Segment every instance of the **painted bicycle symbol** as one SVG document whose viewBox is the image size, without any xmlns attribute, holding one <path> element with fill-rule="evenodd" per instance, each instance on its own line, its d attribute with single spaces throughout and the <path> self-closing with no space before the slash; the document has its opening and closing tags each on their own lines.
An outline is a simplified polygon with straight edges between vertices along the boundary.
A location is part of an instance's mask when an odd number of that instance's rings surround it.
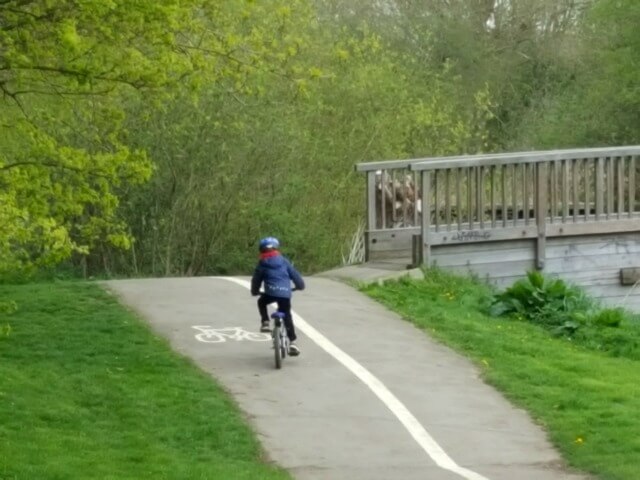
<svg viewBox="0 0 640 480">
<path fill-rule="evenodd" d="M 271 335 L 267 333 L 259 333 L 246 331 L 241 327 L 214 328 L 210 326 L 192 326 L 192 328 L 201 331 L 194 336 L 199 341 L 207 343 L 223 343 L 229 340 L 241 341 L 245 340 L 252 341 L 271 341 Z"/>
</svg>

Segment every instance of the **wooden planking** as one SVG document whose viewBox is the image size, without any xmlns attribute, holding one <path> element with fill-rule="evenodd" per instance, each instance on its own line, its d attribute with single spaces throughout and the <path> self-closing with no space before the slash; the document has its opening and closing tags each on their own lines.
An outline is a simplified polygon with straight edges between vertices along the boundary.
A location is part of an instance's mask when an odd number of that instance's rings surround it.
<svg viewBox="0 0 640 480">
<path fill-rule="evenodd" d="M 606 297 L 611 298 L 618 297 L 621 301 L 628 293 L 629 296 L 634 295 L 638 296 L 640 293 L 640 289 L 636 288 L 634 290 L 632 286 L 623 286 L 619 284 L 617 285 L 593 286 L 588 286 L 582 287 L 597 298 Z"/>
<path fill-rule="evenodd" d="M 371 251 L 380 251 L 387 250 L 391 251 L 398 250 L 410 249 L 413 235 L 421 233 L 420 227 L 413 227 L 411 228 L 393 230 L 374 230 L 368 232 L 368 245 Z"/>
<path fill-rule="evenodd" d="M 370 229 L 376 225 L 376 184 L 375 171 L 367 172 L 366 180 L 367 184 L 366 192 L 367 190 L 367 223 Z"/>
<path fill-rule="evenodd" d="M 476 244 L 472 246 L 433 246 L 432 251 L 433 264 L 438 267 L 451 272 L 463 275 L 472 275 L 494 283 L 499 278 L 508 278 L 510 282 L 522 276 L 527 271 L 535 268 L 534 245 L 533 240 L 516 240 L 518 241 L 494 242 L 482 244 Z"/>
<path fill-rule="evenodd" d="M 431 176 L 430 172 L 422 172 L 421 177 L 421 181 L 423 196 L 421 219 L 421 233 L 422 237 L 420 257 L 423 259 L 423 263 L 430 266 L 430 251 L 431 247 L 430 240 L 431 227 L 430 223 L 431 211 Z"/>
<path fill-rule="evenodd" d="M 495 192 L 495 188 L 496 176 L 495 174 L 496 168 L 493 164 L 490 168 L 490 188 L 491 222 L 491 228 L 496 228 L 496 211 Z"/>
<path fill-rule="evenodd" d="M 634 212 L 636 212 L 635 191 L 635 181 L 636 165 L 635 161 L 636 157 L 634 156 L 630 157 L 629 175 L 629 193 L 628 191 L 629 199 L 629 217 L 633 216 Z"/>
<path fill-rule="evenodd" d="M 504 251 L 531 248 L 531 240 L 523 239 L 519 239 L 517 240 L 513 240 L 496 243 L 497 242 L 491 242 L 475 243 L 473 246 L 473 252 L 479 255 L 483 255 L 486 252 L 494 251 L 500 249 Z M 460 252 L 460 245 L 454 244 L 449 244 L 447 245 L 440 245 L 436 247 L 438 252 L 441 254 L 455 254 Z"/>
<path fill-rule="evenodd" d="M 381 174 L 381 203 L 380 207 L 381 217 L 381 228 L 386 228 L 386 199 L 387 177 L 387 170 L 383 170 Z"/>
<path fill-rule="evenodd" d="M 370 251 L 369 256 L 367 261 L 373 262 L 383 260 L 387 260 L 406 259 L 406 263 L 408 264 L 412 263 L 413 252 L 411 248 L 407 249 L 406 248 L 401 250 L 388 250 Z"/>
<path fill-rule="evenodd" d="M 617 174 L 617 199 L 618 203 L 617 208 L 617 218 L 620 220 L 625 209 L 625 197 L 624 176 L 624 172 L 625 158 L 617 158 L 617 167 L 618 165 Z"/>
<path fill-rule="evenodd" d="M 600 220 L 604 212 L 605 182 L 605 171 L 604 158 L 598 158 L 596 165 L 596 183 L 595 187 L 596 201 L 596 220 Z"/>
<path fill-rule="evenodd" d="M 530 238 L 535 238 L 537 234 L 536 228 L 532 226 L 516 228 L 512 227 L 504 229 L 488 230 L 482 230 L 478 229 L 447 232 L 431 232 L 431 245 L 462 245 L 486 242 L 492 242 L 515 239 Z"/>
<path fill-rule="evenodd" d="M 499 168 L 501 168 L 501 190 L 502 210 L 501 214 L 502 218 L 502 224 L 503 228 L 506 228 L 507 224 L 506 205 L 507 207 L 506 194 L 506 187 L 507 167 L 503 165 Z"/>
<path fill-rule="evenodd" d="M 485 205 L 487 200 L 484 196 L 497 186 L 492 174 L 489 186 L 484 184 L 486 167 L 493 170 L 500 166 L 503 179 L 508 181 L 509 189 L 503 181 L 502 195 L 509 191 L 510 206 L 504 200 L 501 205 L 503 221 L 507 219 L 504 210 L 513 212 L 510 218 L 515 226 L 518 222 L 516 212 L 521 213 L 526 225 L 530 217 L 529 200 L 529 171 L 543 165 L 548 166 L 548 222 L 552 224 L 560 222 L 566 223 L 570 214 L 577 221 L 577 199 L 584 194 L 584 205 L 589 205 L 592 199 L 595 203 L 594 220 L 621 218 L 627 203 L 630 211 L 635 195 L 633 177 L 635 170 L 631 168 L 637 155 L 594 155 L 604 149 L 592 149 L 590 155 L 579 157 L 549 157 L 546 161 L 487 164 L 481 163 L 464 167 L 467 173 L 465 192 L 468 201 L 466 215 L 470 229 L 475 222 L 483 228 L 485 220 L 493 211 L 490 205 Z M 452 169 L 461 170 L 457 167 L 423 170 L 432 173 L 434 222 L 437 227 L 446 224 L 447 230 L 451 229 L 451 216 L 447 215 L 451 210 L 453 200 L 450 185 Z M 391 166 L 374 171 L 365 169 L 372 178 L 379 175 L 385 193 L 396 198 L 396 175 L 403 175 L 402 186 L 405 190 L 406 162 L 396 162 Z M 393 226 L 387 217 L 387 202 L 379 202 L 377 216 L 386 229 Z M 582 163 L 584 182 L 582 192 L 578 192 L 581 183 L 576 166 L 578 161 Z M 398 218 L 397 211 L 391 207 L 390 216 L 394 224 Z M 589 176 L 592 169 L 594 173 L 593 196 L 590 191 L 592 186 Z M 590 213 L 585 208 L 584 219 L 590 219 Z M 368 195 L 372 195 L 377 189 L 368 188 Z M 629 166 L 628 181 L 625 177 L 627 170 L 627 158 Z M 458 211 L 457 216 L 459 220 L 463 212 Z M 576 206 L 571 212 L 570 205 Z M 381 200 L 387 195 L 379 195 Z M 413 170 L 414 178 L 418 171 Z"/>
<path fill-rule="evenodd" d="M 606 274 L 602 274 L 598 272 L 589 272 L 591 276 L 586 276 L 574 277 L 571 272 L 562 273 L 559 277 L 569 283 L 578 285 L 582 287 L 595 286 L 621 286 L 620 277 L 620 269 L 617 269 Z"/>
<path fill-rule="evenodd" d="M 619 281 L 620 268 L 614 267 L 612 268 L 606 268 L 600 269 L 596 272 L 591 270 L 572 272 L 566 272 L 562 274 L 562 277 L 570 281 L 583 284 L 590 283 L 602 282 L 602 284 L 613 284 Z"/>
<path fill-rule="evenodd" d="M 476 265 L 444 265 L 438 262 L 437 258 L 434 258 L 433 266 L 457 275 L 470 276 L 474 276 L 491 283 L 506 283 L 510 284 L 520 278 L 524 278 L 527 271 L 535 269 L 535 260 L 505 263 L 500 265 L 500 271 L 496 270 L 495 265 L 484 264 Z"/>
<path fill-rule="evenodd" d="M 462 196 L 461 192 L 462 178 L 462 170 L 458 168 L 456 171 L 456 199 L 457 221 L 458 229 L 462 229 Z"/>
<path fill-rule="evenodd" d="M 523 167 L 523 214 L 525 225 L 529 225 L 530 221 L 530 203 L 529 205 L 530 197 L 530 187 L 528 171 L 529 171 L 529 164 L 525 164 Z M 533 167 L 533 165 L 530 166 Z"/>
<path fill-rule="evenodd" d="M 527 242 L 519 242 L 519 247 L 513 247 L 508 244 L 512 242 L 497 242 L 489 244 L 494 248 L 487 248 L 480 253 L 477 249 L 471 248 L 457 247 L 453 249 L 437 246 L 432 249 L 433 256 L 438 259 L 438 265 L 445 266 L 472 265 L 489 264 L 497 271 L 501 263 L 507 262 L 530 261 L 534 259 L 534 244 L 532 240 Z"/>
<path fill-rule="evenodd" d="M 547 259 L 560 258 L 584 257 L 614 255 L 623 254 L 633 254 L 640 255 L 640 242 L 627 242 L 617 241 L 612 239 L 598 243 L 576 243 L 568 245 L 547 244 Z"/>
<path fill-rule="evenodd" d="M 607 168 L 606 179 L 606 196 L 607 200 L 606 205 L 606 219 L 609 220 L 612 216 L 614 212 L 613 210 L 614 200 L 614 158 L 607 158 L 606 164 Z"/>
<path fill-rule="evenodd" d="M 550 215 L 549 222 L 553 224 L 558 212 L 557 207 L 557 162 L 550 162 L 549 165 L 549 172 L 550 186 L 548 190 L 548 194 L 550 205 Z"/>
<path fill-rule="evenodd" d="M 636 216 L 620 220 L 601 221 L 599 222 L 594 221 L 562 224 L 546 225 L 546 235 L 549 237 L 557 236 L 588 235 L 602 234 L 618 232 L 636 232 L 640 231 L 640 217 Z"/>
<path fill-rule="evenodd" d="M 577 158 L 593 158 L 613 156 L 636 155 L 640 154 L 640 146 L 627 146 L 625 147 L 614 147 L 545 151 L 522 152 L 495 154 L 470 155 L 416 159 L 409 161 L 409 167 L 413 170 L 434 170 L 446 168 L 513 164 L 534 163 L 563 160 Z"/>
<path fill-rule="evenodd" d="M 578 209 L 577 207 L 579 203 L 578 196 L 578 161 L 580 160 L 574 159 L 571 165 L 572 187 L 572 197 L 573 215 L 573 219 L 574 223 L 577 222 L 578 216 Z"/>
<path fill-rule="evenodd" d="M 592 270 L 596 272 L 601 269 L 608 268 L 616 266 L 620 268 L 632 265 L 637 261 L 640 255 L 636 253 L 613 254 L 594 256 L 581 256 L 547 259 L 545 272 L 555 272 L 561 274 L 571 272 Z"/>
<path fill-rule="evenodd" d="M 636 221 L 631 223 L 627 220 L 610 222 L 610 225 L 602 224 L 594 224 L 597 229 L 602 233 L 594 235 L 594 225 L 584 224 L 547 226 L 551 231 L 547 232 L 544 256 L 555 257 L 554 247 L 561 245 L 571 245 L 594 244 L 598 246 L 605 241 L 620 244 L 624 242 L 640 243 L 640 236 L 636 233 L 640 228 L 640 219 L 637 219 L 638 227 L 632 228 Z M 527 227 L 523 225 L 517 228 L 510 227 L 506 229 L 484 230 L 467 230 L 448 232 L 430 232 L 430 246 L 436 246 L 447 245 L 475 252 L 481 251 L 480 244 L 499 244 L 499 247 L 489 248 L 504 248 L 512 242 L 524 239 L 532 239 L 537 238 L 536 227 L 532 226 Z M 412 240 L 413 235 L 422 233 L 420 227 L 413 227 L 391 230 L 374 230 L 367 232 L 367 248 L 370 252 L 411 250 Z M 557 228 L 565 231 L 564 235 L 557 235 Z M 579 236 L 573 234 L 586 232 L 591 234 Z M 593 254 L 605 253 L 601 250 Z"/>
<path fill-rule="evenodd" d="M 474 222 L 472 211 L 473 205 L 473 190 L 472 177 L 471 173 L 472 169 L 470 166 L 467 170 L 467 215 L 469 227 L 472 230 Z"/>
<path fill-rule="evenodd" d="M 554 237 L 551 241 L 554 246 L 565 245 L 573 245 L 577 243 L 584 244 L 600 244 L 603 242 L 640 242 L 640 237 L 637 232 L 629 232 L 615 233 L 613 232 L 610 234 L 576 236 L 564 236 Z"/>
<path fill-rule="evenodd" d="M 536 268 L 544 268 L 547 230 L 547 224 L 546 217 L 548 209 L 547 177 L 548 173 L 548 166 L 545 162 L 536 166 L 537 173 L 536 178 L 536 224 L 537 230 L 536 253 Z"/>
<path fill-rule="evenodd" d="M 590 163 L 586 158 L 583 161 L 584 173 L 584 206 L 585 204 L 584 213 L 584 217 L 585 221 L 589 219 L 590 213 L 587 207 L 590 203 L 592 197 L 590 193 L 592 185 L 591 186 L 590 171 Z"/>
<path fill-rule="evenodd" d="M 454 157 L 368 164 L 357 169 L 367 172 L 367 236 L 368 258 L 411 258 L 413 234 L 421 231 L 427 263 L 431 247 L 435 264 L 448 262 L 451 268 L 481 273 L 502 282 L 523 276 L 531 264 L 531 249 L 539 267 L 551 275 L 557 270 L 559 274 L 588 286 L 617 289 L 620 269 L 638 264 L 639 251 L 640 213 L 636 190 L 636 160 L 640 154 L 640 145 L 630 147 Z M 415 207 L 412 214 L 415 227 L 398 229 L 391 224 L 407 217 L 405 173 L 408 167 L 416 185 L 421 180 L 425 207 L 421 216 Z M 377 192 L 376 174 L 380 176 L 384 187 L 392 197 L 401 192 L 405 200 L 398 211 L 389 211 L 386 202 L 377 200 L 386 198 L 387 191 Z M 537 235 L 529 228 L 531 198 L 533 203 Z M 456 169 L 456 186 L 451 185 L 451 169 Z M 378 221 L 388 234 L 383 236 L 374 223 Z M 396 187 L 397 175 L 402 175 L 402 186 Z M 514 246 L 524 240 L 527 246 Z M 425 160 L 430 160 L 428 166 L 420 163 Z M 584 204 L 584 214 L 579 211 Z"/>
<path fill-rule="evenodd" d="M 482 251 L 482 244 L 500 243 L 502 248 L 514 241 L 522 239 L 535 238 L 535 227 L 510 228 L 493 231 L 467 230 L 448 232 L 431 233 L 432 245 L 466 246 L 473 245 L 472 250 L 477 251 Z M 419 227 L 390 230 L 373 230 L 368 233 L 369 245 L 372 250 L 401 250 L 410 248 L 412 236 L 421 232 Z M 640 242 L 640 238 L 634 230 L 616 233 L 615 229 L 611 229 L 610 233 L 602 233 L 598 235 L 585 235 L 581 236 L 569 235 L 557 236 L 549 235 L 548 240 L 552 246 L 564 245 L 591 244 L 600 245 L 603 241 L 619 243 L 628 242 L 636 243 Z M 553 256 L 553 250 L 549 250 L 548 255 Z M 505 240 L 511 240 L 505 244 Z"/>
<path fill-rule="evenodd" d="M 599 155 L 610 155 L 619 156 L 640 154 L 640 146 L 627 146 L 623 147 L 611 147 L 584 149 L 571 149 L 522 152 L 510 152 L 498 154 L 467 155 L 457 156 L 388 160 L 359 163 L 355 165 L 355 170 L 360 172 L 399 168 L 409 168 L 416 164 L 422 164 L 428 162 L 432 164 L 438 162 L 447 164 L 453 163 L 455 167 L 464 167 L 466 162 L 471 162 L 475 165 L 479 161 L 488 164 L 496 164 L 543 161 L 554 159 L 579 158 L 593 158 Z"/>
<path fill-rule="evenodd" d="M 562 173 L 562 189 L 561 193 L 562 211 L 562 223 L 566 223 L 569 215 L 569 203 L 568 199 L 569 195 L 569 165 L 567 160 L 563 160 L 561 164 L 562 168 L 561 175 Z"/>
</svg>

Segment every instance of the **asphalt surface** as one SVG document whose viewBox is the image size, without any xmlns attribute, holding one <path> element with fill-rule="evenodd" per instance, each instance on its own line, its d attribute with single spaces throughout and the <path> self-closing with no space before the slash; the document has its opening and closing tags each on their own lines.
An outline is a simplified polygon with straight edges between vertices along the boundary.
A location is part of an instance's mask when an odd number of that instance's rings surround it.
<svg viewBox="0 0 640 480">
<path fill-rule="evenodd" d="M 429 338 L 407 322 L 345 284 L 327 278 L 307 277 L 307 291 L 294 293 L 293 308 L 296 313 L 301 357 L 286 357 L 282 370 L 275 370 L 271 343 L 260 332 L 256 304 L 240 279 L 198 278 L 126 280 L 106 282 L 107 288 L 150 323 L 154 330 L 168 338 L 172 346 L 218 380 L 233 396 L 250 421 L 270 459 L 290 471 L 298 480 L 387 480 L 391 479 L 470 480 L 576 480 L 588 478 L 568 471 L 542 431 L 522 410 L 517 409 L 479 378 L 479 372 L 467 360 Z"/>
</svg>

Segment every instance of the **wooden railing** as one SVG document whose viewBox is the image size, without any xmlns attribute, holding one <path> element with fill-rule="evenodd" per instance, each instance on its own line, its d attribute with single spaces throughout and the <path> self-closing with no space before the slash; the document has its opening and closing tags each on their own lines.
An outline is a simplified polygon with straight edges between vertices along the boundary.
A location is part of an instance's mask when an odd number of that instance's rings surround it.
<svg viewBox="0 0 640 480">
<path fill-rule="evenodd" d="M 437 245 L 528 238 L 537 238 L 537 263 L 539 268 L 544 267 L 544 243 L 547 236 L 579 235 L 640 230 L 640 201 L 635 183 L 640 175 L 640 146 L 548 151 L 430 158 L 357 164 L 357 170 L 367 172 L 367 243 L 369 248 L 379 232 L 397 232 L 398 241 L 413 241 L 414 262 L 428 262 L 431 247 Z"/>
</svg>

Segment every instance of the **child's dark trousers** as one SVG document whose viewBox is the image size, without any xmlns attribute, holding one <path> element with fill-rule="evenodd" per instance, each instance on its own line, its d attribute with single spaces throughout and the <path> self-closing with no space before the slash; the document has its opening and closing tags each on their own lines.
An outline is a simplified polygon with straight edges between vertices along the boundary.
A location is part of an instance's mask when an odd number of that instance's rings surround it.
<svg viewBox="0 0 640 480">
<path fill-rule="evenodd" d="M 267 305 L 274 303 L 277 303 L 278 307 L 278 311 L 285 314 L 284 321 L 285 326 L 289 340 L 293 342 L 297 338 L 296 335 L 291 312 L 291 299 L 287 298 L 275 297 L 263 294 L 258 299 L 257 303 L 262 322 L 269 322 L 269 318 L 267 310 Z"/>
</svg>

